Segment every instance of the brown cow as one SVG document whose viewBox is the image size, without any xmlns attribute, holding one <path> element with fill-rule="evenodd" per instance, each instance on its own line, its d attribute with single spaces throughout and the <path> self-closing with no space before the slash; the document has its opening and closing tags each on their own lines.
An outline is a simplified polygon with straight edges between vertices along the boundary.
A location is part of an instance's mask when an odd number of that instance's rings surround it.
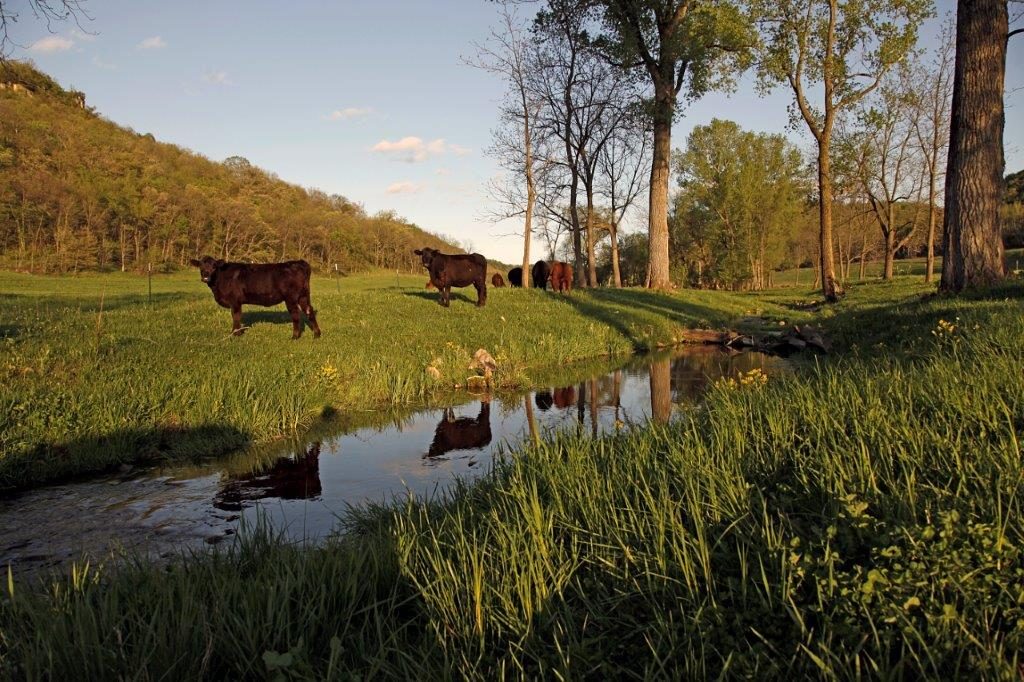
<svg viewBox="0 0 1024 682">
<path fill-rule="evenodd" d="M 497 288 L 501 288 L 505 287 L 505 281 L 500 273 L 494 273 L 491 280 L 493 286 Z"/>
<path fill-rule="evenodd" d="M 559 261 L 552 261 L 550 268 L 549 281 L 552 283 L 552 290 L 567 293 L 571 291 L 573 276 L 573 268 L 570 264 Z"/>
<path fill-rule="evenodd" d="M 553 401 L 555 408 L 564 409 L 571 407 L 576 404 L 577 394 L 575 386 L 566 386 L 568 387 L 556 388 L 553 392 Z"/>
<path fill-rule="evenodd" d="M 301 336 L 303 327 L 301 317 L 302 311 L 306 314 L 315 337 L 320 337 L 321 333 L 310 299 L 310 266 L 305 260 L 295 260 L 278 263 L 260 264 L 231 263 L 205 255 L 201 260 L 192 259 L 190 263 L 200 269 L 201 280 L 209 286 L 217 303 L 223 307 L 232 309 L 233 335 L 242 335 L 241 308 L 243 304 L 271 306 L 284 302 L 291 316 L 293 324 L 293 340 Z"/>
<path fill-rule="evenodd" d="M 491 442 L 492 436 L 490 422 L 490 403 L 482 400 L 479 413 L 476 418 L 462 417 L 455 419 L 453 408 L 445 408 L 443 416 L 435 431 L 433 440 L 425 457 L 430 458 L 438 457 L 454 450 L 480 449 L 486 446 Z"/>
<path fill-rule="evenodd" d="M 461 287 L 472 285 L 476 288 L 478 296 L 477 307 L 486 305 L 486 274 L 487 266 L 486 259 L 481 254 L 460 254 L 456 255 L 444 254 L 435 249 L 424 247 L 413 252 L 421 257 L 422 263 L 430 275 L 430 282 L 440 291 L 439 304 L 445 307 L 450 306 L 450 291 L 452 286 Z"/>
</svg>

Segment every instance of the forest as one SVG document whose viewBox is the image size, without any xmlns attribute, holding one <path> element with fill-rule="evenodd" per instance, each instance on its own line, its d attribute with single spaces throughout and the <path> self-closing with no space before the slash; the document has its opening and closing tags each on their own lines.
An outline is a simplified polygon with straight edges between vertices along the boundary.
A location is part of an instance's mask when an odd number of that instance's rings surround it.
<svg viewBox="0 0 1024 682">
<path fill-rule="evenodd" d="M 458 251 L 441 236 L 429 234 L 390 211 L 369 215 L 360 204 L 347 198 L 289 184 L 237 155 L 218 163 L 198 154 L 107 121 L 85 105 L 85 94 L 66 90 L 28 63 L 9 60 L 0 64 L 0 101 L 0 267 L 35 273 L 73 273 L 85 270 L 166 271 L 186 265 L 189 259 L 204 254 L 242 261 L 265 261 L 304 258 L 316 268 L 344 273 L 380 268 L 411 270 L 418 266 L 412 250 L 426 245 Z"/>
</svg>

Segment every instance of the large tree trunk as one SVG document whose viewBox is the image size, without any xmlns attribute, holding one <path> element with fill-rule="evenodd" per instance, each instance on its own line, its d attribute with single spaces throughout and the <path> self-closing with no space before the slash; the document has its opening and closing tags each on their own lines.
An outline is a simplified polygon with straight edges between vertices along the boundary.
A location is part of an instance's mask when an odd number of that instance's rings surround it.
<svg viewBox="0 0 1024 682">
<path fill-rule="evenodd" d="M 1006 0 L 958 0 L 956 47 L 950 140 L 946 179 L 942 277 L 940 287 L 943 291 L 958 292 L 970 287 L 990 285 L 1004 278 L 1004 255 L 999 222 L 999 209 L 1003 194 L 1004 159 L 1003 154 L 1004 105 L 1003 101 L 1008 18 Z"/>
<path fill-rule="evenodd" d="M 524 123 L 525 167 L 524 171 L 527 188 L 527 202 L 524 219 L 524 248 L 522 266 L 522 286 L 528 289 L 531 285 L 530 249 L 532 236 L 532 219 L 536 196 L 536 191 L 533 172 L 533 162 L 529 107 L 524 93 L 523 97 Z"/>
<path fill-rule="evenodd" d="M 672 411 L 671 380 L 671 364 L 669 358 L 650 363 L 649 368 L 649 380 L 651 407 L 651 419 L 658 422 L 666 423 L 670 420 Z"/>
<path fill-rule="evenodd" d="M 819 221 L 820 219 L 819 248 L 820 258 L 819 263 L 822 292 L 827 302 L 836 302 L 843 294 L 842 288 L 835 276 L 835 269 L 833 247 L 832 213 L 833 195 L 832 181 L 830 171 L 829 149 L 830 139 L 824 135 L 818 144 Z"/>
<path fill-rule="evenodd" d="M 675 94 L 670 86 L 656 87 L 656 107 L 653 135 L 653 155 L 649 194 L 649 242 L 650 288 L 665 289 L 670 288 L 669 259 L 668 208 L 671 132 L 671 125 L 675 102 Z"/>
</svg>

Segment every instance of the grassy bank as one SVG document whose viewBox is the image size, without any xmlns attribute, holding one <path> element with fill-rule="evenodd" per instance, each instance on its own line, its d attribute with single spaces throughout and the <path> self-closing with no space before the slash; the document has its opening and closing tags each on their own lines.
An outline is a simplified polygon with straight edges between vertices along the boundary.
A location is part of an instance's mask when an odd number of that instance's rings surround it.
<svg viewBox="0 0 1024 682">
<path fill-rule="evenodd" d="M 494 383 L 505 388 L 531 384 L 538 375 L 580 360 L 672 343 L 685 326 L 726 326 L 750 312 L 751 301 L 743 296 L 695 292 L 672 297 L 635 290 L 578 292 L 566 298 L 535 290 L 490 289 L 488 306 L 478 310 L 460 293 L 448 311 L 435 304 L 437 293 L 423 291 L 425 277 L 388 274 L 335 279 L 314 277 L 313 298 L 325 336 L 315 341 L 308 332 L 299 342 L 290 340 L 290 320 L 284 309 L 249 308 L 242 321 L 251 327 L 241 338 L 230 337 L 230 313 L 217 306 L 195 272 L 154 278 L 151 304 L 146 278 L 119 273 L 76 277 L 36 277 L 0 272 L 0 423 L 0 491 L 145 458 L 184 458 L 211 455 L 302 431 L 326 411 L 345 412 L 421 400 L 467 382 L 469 359 L 478 348 L 486 348 L 499 364 Z M 768 305 L 767 314 L 790 314 L 783 307 Z"/>
<path fill-rule="evenodd" d="M 184 678 L 401 676 L 417 678 L 514 676 L 936 678 L 978 677 L 1016 679 L 1024 657 L 1024 544 L 1021 439 L 1024 435 L 1024 288 L 1018 283 L 970 300 L 925 298 L 898 285 L 859 287 L 824 322 L 843 339 L 844 355 L 791 377 L 718 384 L 704 403 L 670 426 L 640 429 L 597 440 L 569 436 L 522 450 L 490 478 L 444 499 L 364 512 L 351 519 L 349 533 L 319 549 L 298 549 L 257 530 L 232 550 L 157 568 L 137 564 L 110 576 L 84 570 L 38 593 L 16 583 L 0 603 L 0 675 L 31 678 L 168 677 Z"/>
</svg>

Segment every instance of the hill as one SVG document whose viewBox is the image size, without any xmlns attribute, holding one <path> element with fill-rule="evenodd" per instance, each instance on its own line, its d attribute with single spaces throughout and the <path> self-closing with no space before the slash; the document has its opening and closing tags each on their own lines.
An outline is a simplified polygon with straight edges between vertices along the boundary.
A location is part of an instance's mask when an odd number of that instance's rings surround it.
<svg viewBox="0 0 1024 682">
<path fill-rule="evenodd" d="M 90 270 L 176 269 L 198 254 L 207 253 L 234 260 L 253 261 L 305 258 L 318 268 L 331 270 L 336 263 L 342 273 L 379 268 L 419 270 L 413 249 L 425 245 L 457 252 L 458 248 L 387 211 L 369 216 L 359 204 L 346 198 L 289 184 L 237 156 L 220 163 L 106 120 L 85 104 L 85 94 L 65 89 L 30 64 L 10 61 L 0 66 L 0 266 L 31 272 L 70 272 Z"/>
</svg>

